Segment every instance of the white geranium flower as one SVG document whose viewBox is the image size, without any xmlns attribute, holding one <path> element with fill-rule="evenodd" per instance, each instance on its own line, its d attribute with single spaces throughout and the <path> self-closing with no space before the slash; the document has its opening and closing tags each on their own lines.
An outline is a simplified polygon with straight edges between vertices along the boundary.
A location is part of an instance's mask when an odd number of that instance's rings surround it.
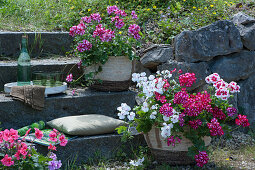
<svg viewBox="0 0 255 170">
<path fill-rule="evenodd" d="M 170 120 L 170 118 L 164 115 L 163 118 L 164 121 L 166 122 Z"/>
<path fill-rule="evenodd" d="M 135 116 L 135 113 L 134 112 L 130 112 L 128 116 L 126 117 L 130 120 L 134 120 Z"/>
<path fill-rule="evenodd" d="M 151 81 L 155 79 L 155 76 L 153 75 L 151 75 L 147 78 Z"/>
<path fill-rule="evenodd" d="M 142 76 L 140 77 L 145 77 L 146 75 L 145 71 L 144 73 L 143 71 L 140 75 Z"/>
<path fill-rule="evenodd" d="M 171 136 L 171 129 L 173 128 L 173 124 L 172 123 L 170 124 L 163 123 L 164 126 L 161 128 L 161 135 L 163 138 L 167 138 L 167 137 Z"/>
<path fill-rule="evenodd" d="M 172 123 L 177 123 L 179 120 L 179 115 L 172 115 L 171 119 Z"/>
<path fill-rule="evenodd" d="M 142 108 L 141 107 L 142 111 L 147 112 L 149 111 L 148 104 L 147 102 L 144 102 Z"/>
<path fill-rule="evenodd" d="M 138 161 L 132 160 L 131 159 L 130 164 L 134 166 L 138 166 L 142 165 L 142 164 L 144 161 L 144 156 L 143 158 L 136 160 Z"/>
<path fill-rule="evenodd" d="M 155 111 L 153 111 L 150 116 L 150 119 L 156 119 L 157 112 Z"/>
<path fill-rule="evenodd" d="M 121 112 L 119 114 L 118 112 L 119 119 L 125 119 L 125 117 L 126 115 Z"/>
<path fill-rule="evenodd" d="M 140 74 L 136 73 L 133 73 L 132 76 L 132 81 L 134 82 L 138 82 L 140 77 Z"/>
<path fill-rule="evenodd" d="M 153 105 L 151 107 L 152 110 L 158 109 L 156 108 L 158 107 L 157 104 Z"/>
</svg>

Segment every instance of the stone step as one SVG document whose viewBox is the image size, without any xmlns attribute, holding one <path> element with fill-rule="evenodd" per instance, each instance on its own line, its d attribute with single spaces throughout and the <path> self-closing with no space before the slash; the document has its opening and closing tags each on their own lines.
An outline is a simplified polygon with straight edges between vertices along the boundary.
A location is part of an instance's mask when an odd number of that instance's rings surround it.
<svg viewBox="0 0 255 170">
<path fill-rule="evenodd" d="M 68 32 L 25 32 L 25 34 L 28 35 L 28 51 L 30 55 L 30 57 L 47 56 L 54 54 L 57 55 L 65 55 L 67 51 L 68 52 L 71 51 L 71 46 L 73 42 L 73 38 L 71 36 L 70 37 Z M 21 38 L 24 33 L 24 32 L 0 32 L 0 58 L 3 57 L 7 57 L 16 58 L 19 56 L 20 50 Z"/>
<path fill-rule="evenodd" d="M 79 137 L 72 140 L 68 142 L 66 146 L 64 147 L 57 145 L 57 149 L 56 153 L 59 160 L 61 160 L 64 165 L 65 166 L 68 161 L 74 161 L 75 159 L 75 164 L 78 165 L 89 163 L 92 161 L 96 162 L 104 160 L 108 160 L 116 157 L 118 152 L 121 153 L 126 153 L 128 157 L 134 156 L 132 151 L 136 149 L 140 146 L 146 146 L 146 143 L 144 139 L 143 135 L 139 134 L 133 136 L 135 137 L 130 141 L 126 143 L 121 142 L 121 135 L 113 134 L 103 134 L 105 135 L 87 136 Z M 49 152 L 47 146 L 40 145 L 36 144 L 36 147 L 39 152 L 45 155 Z"/>
<path fill-rule="evenodd" d="M 64 58 L 49 59 L 33 60 L 31 61 L 31 65 L 32 71 L 45 71 L 49 72 L 54 71 L 63 71 L 63 77 L 66 77 L 67 73 L 69 73 L 70 69 L 73 68 L 70 73 L 73 73 L 76 79 L 78 77 L 83 73 L 82 69 L 78 69 L 78 67 L 73 65 L 78 64 L 79 60 L 80 59 L 72 59 L 66 58 L 62 57 Z M 17 61 L 0 61 L 0 90 L 4 90 L 4 84 L 17 81 Z"/>
<path fill-rule="evenodd" d="M 45 99 L 45 108 L 41 111 L 36 110 L 25 104 L 19 101 L 14 100 L 10 97 L 8 97 L 4 94 L 0 94 L 0 120 L 2 129 L 8 128 L 8 129 L 12 128 L 17 129 L 30 124 L 34 122 L 42 120 L 45 121 L 49 121 L 56 118 L 67 116 L 89 114 L 100 114 L 117 118 L 117 107 L 119 107 L 121 103 L 126 103 L 132 107 L 134 106 L 135 102 L 135 97 L 136 93 L 131 91 L 117 92 L 99 92 L 88 89 L 81 89 L 77 91 L 77 95 L 73 96 L 71 90 L 67 90 L 66 94 L 51 95 Z"/>
</svg>

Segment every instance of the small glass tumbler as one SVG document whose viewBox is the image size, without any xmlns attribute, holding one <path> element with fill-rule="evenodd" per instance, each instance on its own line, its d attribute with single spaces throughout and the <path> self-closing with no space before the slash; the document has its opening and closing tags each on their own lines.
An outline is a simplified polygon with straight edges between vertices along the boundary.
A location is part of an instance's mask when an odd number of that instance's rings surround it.
<svg viewBox="0 0 255 170">
<path fill-rule="evenodd" d="M 54 72 L 54 75 L 56 76 L 54 76 L 56 84 L 56 86 L 62 86 L 63 85 L 62 78 L 62 72 L 58 71 L 60 72 L 56 71 L 58 72 Z"/>
<path fill-rule="evenodd" d="M 42 85 L 43 73 L 42 71 L 34 71 L 32 74 L 32 80 L 34 85 Z"/>
</svg>

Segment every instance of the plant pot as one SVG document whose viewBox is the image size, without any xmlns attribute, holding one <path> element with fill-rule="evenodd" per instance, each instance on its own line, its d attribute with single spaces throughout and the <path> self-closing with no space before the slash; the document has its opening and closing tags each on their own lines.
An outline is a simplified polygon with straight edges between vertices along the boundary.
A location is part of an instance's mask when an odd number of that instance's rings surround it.
<svg viewBox="0 0 255 170">
<path fill-rule="evenodd" d="M 131 84 L 131 79 L 133 68 L 133 62 L 126 56 L 120 56 L 114 57 L 116 56 L 110 56 L 107 62 L 103 65 L 101 65 L 102 69 L 102 71 L 95 75 L 94 79 L 98 79 L 102 80 L 102 83 L 97 83 L 93 84 L 90 88 L 100 91 L 123 91 L 128 90 Z M 94 65 L 86 68 L 84 69 L 85 73 L 93 72 L 98 70 L 99 64 L 98 65 Z"/>
<path fill-rule="evenodd" d="M 151 150 L 152 154 L 159 163 L 166 163 L 170 165 L 186 165 L 193 164 L 195 163 L 194 159 L 193 159 L 187 155 L 188 149 L 189 147 L 193 145 L 191 141 L 180 134 L 182 138 L 181 143 L 177 143 L 175 144 L 177 145 L 173 146 L 172 145 L 168 146 L 166 140 L 161 136 L 161 132 L 159 128 L 155 128 L 153 125 L 152 129 L 148 133 L 144 134 L 145 139 L 147 144 Z M 209 136 L 205 136 L 203 140 L 204 140 L 206 146 L 210 145 L 211 139 Z"/>
</svg>

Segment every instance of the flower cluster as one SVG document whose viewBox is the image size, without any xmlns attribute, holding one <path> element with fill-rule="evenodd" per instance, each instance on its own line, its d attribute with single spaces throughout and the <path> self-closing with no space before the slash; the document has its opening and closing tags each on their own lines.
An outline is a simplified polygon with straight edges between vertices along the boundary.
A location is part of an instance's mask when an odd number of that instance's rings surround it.
<svg viewBox="0 0 255 170">
<path fill-rule="evenodd" d="M 222 79 L 220 77 L 217 73 L 213 73 L 205 78 L 206 83 L 211 84 L 215 87 L 215 96 L 222 99 L 222 100 L 226 100 L 230 97 L 230 93 L 233 93 L 240 92 L 240 86 L 235 82 L 230 82 L 229 84 Z"/>
<path fill-rule="evenodd" d="M 164 104 L 164 105 L 160 107 L 159 112 L 164 115 L 164 116 L 169 117 L 173 115 L 173 108 L 169 106 L 171 106 L 171 103 L 168 103 Z"/>
<path fill-rule="evenodd" d="M 197 116 L 206 110 L 206 111 L 210 111 L 211 109 L 210 101 L 211 102 L 210 94 L 206 92 L 208 91 L 204 91 L 204 93 L 200 93 L 200 92 L 196 95 L 190 95 L 190 97 L 187 101 L 183 106 L 185 108 L 184 113 L 189 116 Z"/>
<path fill-rule="evenodd" d="M 140 29 L 140 27 L 138 25 L 134 24 L 132 25 L 130 25 L 128 29 L 128 33 L 134 37 L 134 38 L 138 40 L 139 39 L 141 38 L 140 33 L 139 35 Z"/>
<path fill-rule="evenodd" d="M 126 115 L 129 120 L 134 120 L 135 114 L 134 112 L 130 112 L 131 110 L 131 109 L 126 103 L 122 103 L 120 107 L 117 108 L 118 112 L 119 111 L 118 115 L 120 119 L 125 119 Z"/>
<path fill-rule="evenodd" d="M 49 170 L 53 170 L 61 168 L 62 165 L 61 160 L 57 160 L 57 158 L 56 154 L 52 153 L 51 154 L 49 157 L 53 160 L 48 162 L 48 166 Z"/>
<path fill-rule="evenodd" d="M 157 71 L 156 75 L 151 75 L 147 78 L 146 73 L 134 73 L 132 76 L 132 81 L 136 82 L 136 85 L 139 90 L 138 96 L 143 100 L 140 105 L 135 107 L 132 109 L 127 105 L 122 103 L 118 109 L 120 112 L 118 115 L 120 119 L 128 118 L 130 127 L 137 127 L 138 132 L 148 133 L 153 128 L 160 128 L 162 137 L 168 145 L 176 146 L 180 144 L 181 137 L 191 140 L 195 146 L 189 150 L 190 154 L 196 159 L 197 165 L 201 167 L 208 162 L 209 159 L 207 154 L 204 150 L 205 146 L 197 147 L 206 136 L 222 136 L 224 132 L 222 127 L 229 126 L 227 125 L 223 126 L 226 121 L 234 120 L 238 110 L 228 103 L 225 99 L 224 93 L 218 95 L 218 90 L 222 91 L 226 90 L 229 96 L 236 92 L 238 92 L 240 88 L 236 83 L 231 82 L 231 86 L 227 83 L 216 73 L 210 75 L 206 78 L 206 82 L 213 85 L 208 88 L 210 90 L 191 94 L 187 91 L 186 87 L 190 87 L 195 82 L 196 78 L 194 73 L 185 73 L 184 75 L 180 69 L 177 73 L 175 69 L 171 71 L 166 70 L 162 71 Z M 238 115 L 238 117 L 235 121 L 237 125 L 246 127 L 250 125 L 245 115 Z M 132 120 L 127 116 L 132 114 Z M 230 128 L 225 128 L 229 131 Z"/>
<path fill-rule="evenodd" d="M 216 118 L 213 118 L 211 121 L 211 123 L 207 123 L 207 125 L 210 130 L 211 137 L 212 136 L 217 136 L 217 135 L 221 136 L 225 133 L 224 132 L 221 126 L 220 125 L 220 124 Z"/>
<path fill-rule="evenodd" d="M 85 32 L 84 27 L 83 27 L 79 25 L 78 26 L 74 26 L 70 28 L 70 30 L 69 35 L 73 37 L 76 35 L 84 35 Z"/>
<path fill-rule="evenodd" d="M 60 132 L 55 129 L 53 129 L 52 133 L 51 131 L 49 135 L 50 139 L 49 140 L 54 142 L 58 142 L 59 141 L 60 142 L 60 146 L 65 146 L 67 143 L 67 139 L 65 139 L 65 136 L 60 134 Z"/>
<path fill-rule="evenodd" d="M 80 42 L 77 47 L 77 50 L 80 52 L 82 52 L 90 50 L 92 48 L 92 44 L 88 41 L 87 40 L 83 40 L 81 44 Z"/>
<path fill-rule="evenodd" d="M 195 155 L 195 158 L 194 156 L 196 163 L 197 161 L 197 166 L 202 167 L 203 167 L 203 165 L 207 164 L 209 159 L 207 153 L 204 151 L 199 151 L 199 154 Z"/>
<path fill-rule="evenodd" d="M 71 74 L 67 75 L 66 80 L 68 82 L 72 82 L 73 80 L 73 76 L 74 75 Z"/>
<path fill-rule="evenodd" d="M 186 73 L 184 74 L 183 74 L 179 76 L 179 80 L 180 86 L 182 86 L 191 87 L 192 85 L 196 80 L 195 74 L 193 73 Z"/>
<path fill-rule="evenodd" d="M 244 127 L 250 126 L 250 124 L 249 123 L 246 115 L 238 115 L 238 119 L 235 120 L 236 124 Z"/>
<path fill-rule="evenodd" d="M 227 113 L 229 117 L 232 117 L 237 114 L 237 109 L 233 107 L 228 107 L 227 109 Z"/>
<path fill-rule="evenodd" d="M 30 134 L 31 129 L 30 127 L 22 138 L 18 135 L 18 131 L 13 129 L 7 130 L 9 129 L 5 129 L 5 130 L 0 132 L 0 142 L 1 152 L 4 153 L 4 157 L 1 160 L 2 165 L 10 167 L 10 166 L 14 167 L 18 166 L 20 168 L 23 164 L 27 162 L 31 162 L 35 161 L 38 156 L 37 152 L 34 149 L 33 145 L 28 145 L 25 141 L 25 137 Z M 38 161 L 34 163 L 40 163 L 43 167 L 47 166 L 51 170 L 58 169 L 62 166 L 61 161 L 61 160 L 57 161 L 56 155 L 52 152 L 50 150 L 49 154 L 47 154 L 51 156 L 44 158 L 46 159 L 42 162 Z M 38 128 L 34 128 L 35 132 L 35 135 L 34 133 L 36 139 L 40 139 L 44 136 L 42 130 L 41 132 Z M 59 138 L 60 144 L 61 146 L 65 146 L 67 144 L 67 140 L 63 134 L 62 136 L 59 132 Z M 56 129 L 50 133 L 51 134 L 55 133 Z M 51 141 L 57 142 L 55 139 Z M 45 160 L 47 160 L 50 162 L 45 162 Z M 55 149 L 53 150 L 56 150 L 56 148 L 54 145 Z M 52 139 L 54 138 L 52 135 Z"/>
<path fill-rule="evenodd" d="M 202 121 L 200 119 L 196 119 L 198 120 L 189 121 L 189 126 L 194 129 L 196 129 L 200 126 L 202 125 Z"/>
<path fill-rule="evenodd" d="M 170 136 L 167 140 L 167 145 L 170 146 L 170 145 L 175 146 L 176 142 L 181 143 L 181 139 L 178 137 Z"/>
</svg>

